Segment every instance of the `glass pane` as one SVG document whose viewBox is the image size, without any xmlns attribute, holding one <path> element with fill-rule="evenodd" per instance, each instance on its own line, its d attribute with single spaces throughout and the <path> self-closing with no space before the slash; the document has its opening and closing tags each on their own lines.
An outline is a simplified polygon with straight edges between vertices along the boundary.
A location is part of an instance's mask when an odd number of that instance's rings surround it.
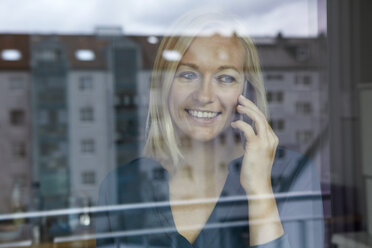
<svg viewBox="0 0 372 248">
<path fill-rule="evenodd" d="M 362 5 L 337 3 L 323 0 L 272 1 L 268 0 L 239 1 L 75 1 L 20 1 L 3 0 L 0 6 L 3 11 L 0 21 L 0 247 L 251 247 L 325 247 L 342 246 L 342 240 L 349 238 L 347 232 L 362 232 L 355 240 L 364 240 L 370 228 L 364 217 L 370 211 L 363 192 L 369 192 L 370 178 L 368 145 L 369 123 L 369 86 L 359 86 L 359 75 L 366 77 L 365 55 L 361 56 L 364 68 L 358 69 L 357 41 L 341 41 L 353 36 L 347 24 L 327 23 L 327 16 L 336 18 L 346 11 L 345 22 L 364 23 L 368 16 L 354 17 L 364 13 Z M 361 131 L 344 131 L 356 129 L 360 123 Z"/>
</svg>

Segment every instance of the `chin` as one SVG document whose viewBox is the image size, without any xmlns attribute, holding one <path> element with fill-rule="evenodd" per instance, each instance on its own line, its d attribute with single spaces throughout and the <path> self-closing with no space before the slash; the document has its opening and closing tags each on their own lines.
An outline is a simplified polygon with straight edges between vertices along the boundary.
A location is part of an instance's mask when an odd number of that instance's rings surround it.
<svg viewBox="0 0 372 248">
<path fill-rule="evenodd" d="M 222 133 L 220 132 L 207 133 L 203 132 L 192 132 L 192 134 L 188 136 L 193 140 L 201 142 L 209 142 L 214 140 Z"/>
</svg>

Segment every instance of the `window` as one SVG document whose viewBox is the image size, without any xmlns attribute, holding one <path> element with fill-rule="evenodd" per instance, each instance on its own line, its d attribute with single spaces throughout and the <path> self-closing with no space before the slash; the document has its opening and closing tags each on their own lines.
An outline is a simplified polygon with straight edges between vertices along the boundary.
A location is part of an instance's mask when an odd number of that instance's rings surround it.
<svg viewBox="0 0 372 248">
<path fill-rule="evenodd" d="M 123 105 L 126 106 L 130 105 L 130 96 L 126 95 L 123 97 Z"/>
<path fill-rule="evenodd" d="M 266 80 L 270 80 L 277 81 L 283 80 L 283 78 L 284 78 L 282 74 L 267 74 L 266 76 Z"/>
<path fill-rule="evenodd" d="M 270 125 L 274 131 L 283 131 L 285 128 L 285 121 L 282 119 L 271 119 L 269 122 Z"/>
<path fill-rule="evenodd" d="M 46 61 L 46 62 L 55 61 L 59 59 L 60 59 L 61 55 L 61 51 L 58 49 L 45 49 L 41 51 L 40 51 L 37 56 L 39 60 Z"/>
<path fill-rule="evenodd" d="M 270 103 L 279 103 L 283 102 L 283 97 L 284 99 L 283 94 L 284 96 L 283 92 L 279 91 L 267 91 L 267 101 Z"/>
<path fill-rule="evenodd" d="M 64 109 L 58 111 L 58 122 L 61 124 L 63 124 L 67 122 L 66 111 L 67 110 L 62 110 Z"/>
<path fill-rule="evenodd" d="M 81 91 L 85 91 L 92 90 L 93 88 L 93 80 L 91 76 L 83 76 L 79 78 L 79 90 Z"/>
<path fill-rule="evenodd" d="M 132 95 L 124 94 L 120 94 L 122 95 L 118 95 L 115 100 L 117 105 L 126 106 L 132 106 L 134 103 L 134 96 Z"/>
<path fill-rule="evenodd" d="M 49 119 L 48 111 L 44 110 L 40 110 L 38 118 L 38 121 L 40 125 L 47 125 L 48 123 L 48 117 Z"/>
<path fill-rule="evenodd" d="M 296 132 L 296 139 L 298 144 L 309 144 L 307 143 L 311 142 L 312 138 L 313 138 L 313 134 L 312 130 L 300 130 Z"/>
<path fill-rule="evenodd" d="M 94 120 L 94 116 L 93 109 L 92 107 L 85 107 L 80 109 L 80 120 L 86 122 L 92 121 Z"/>
<path fill-rule="evenodd" d="M 306 86 L 308 86 L 312 84 L 312 77 L 309 75 L 296 75 L 295 78 L 295 84 L 300 84 Z"/>
<path fill-rule="evenodd" d="M 86 171 L 82 172 L 81 176 L 81 180 L 83 184 L 90 185 L 94 185 L 96 181 L 96 175 L 94 171 Z"/>
<path fill-rule="evenodd" d="M 277 102 L 283 102 L 283 97 L 284 99 L 283 94 L 284 96 L 283 92 L 279 91 L 281 92 L 277 92 L 276 98 L 277 100 Z"/>
<path fill-rule="evenodd" d="M 25 158 L 26 156 L 26 146 L 24 142 L 17 142 L 19 143 L 15 143 L 13 147 L 13 153 L 15 157 L 20 158 Z"/>
<path fill-rule="evenodd" d="M 267 95 L 266 93 L 267 97 L 267 100 L 269 103 L 273 101 L 273 93 L 271 91 L 267 91 Z"/>
<path fill-rule="evenodd" d="M 307 85 L 311 85 L 312 81 L 312 79 L 309 75 L 305 75 L 303 78 L 303 84 L 309 86 Z"/>
<path fill-rule="evenodd" d="M 85 139 L 81 141 L 81 152 L 84 153 L 94 153 L 95 149 L 95 144 L 93 139 Z"/>
<path fill-rule="evenodd" d="M 299 46 L 296 50 L 296 59 L 299 61 L 305 61 L 309 58 L 310 54 L 309 48 L 306 46 Z"/>
<path fill-rule="evenodd" d="M 24 124 L 25 120 L 25 114 L 23 110 L 14 110 L 10 111 L 10 121 L 11 125 L 16 126 L 20 126 Z"/>
<path fill-rule="evenodd" d="M 312 106 L 310 102 L 297 102 L 296 105 L 296 112 L 300 114 L 311 114 L 312 112 Z"/>
</svg>

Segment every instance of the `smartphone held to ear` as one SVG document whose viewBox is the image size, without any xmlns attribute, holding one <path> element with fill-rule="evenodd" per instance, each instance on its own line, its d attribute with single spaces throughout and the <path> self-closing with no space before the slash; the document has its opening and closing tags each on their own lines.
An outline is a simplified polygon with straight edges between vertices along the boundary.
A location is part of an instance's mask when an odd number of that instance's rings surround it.
<svg viewBox="0 0 372 248">
<path fill-rule="evenodd" d="M 247 80 L 246 80 L 244 84 L 243 92 L 242 95 L 251 101 L 256 104 L 255 94 L 254 89 L 251 83 Z M 247 115 L 241 114 L 238 113 L 238 119 L 239 119 L 247 123 L 253 127 L 255 130 L 253 121 Z M 239 131 L 241 141 L 243 145 L 244 148 L 246 144 L 246 139 L 244 133 L 241 131 Z"/>
</svg>

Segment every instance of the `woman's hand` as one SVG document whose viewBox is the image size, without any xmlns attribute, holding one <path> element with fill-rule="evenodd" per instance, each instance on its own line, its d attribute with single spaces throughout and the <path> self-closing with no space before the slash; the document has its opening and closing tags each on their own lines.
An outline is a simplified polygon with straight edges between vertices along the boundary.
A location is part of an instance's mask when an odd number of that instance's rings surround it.
<svg viewBox="0 0 372 248">
<path fill-rule="evenodd" d="M 246 115 L 254 121 L 255 129 L 247 123 L 241 120 L 236 121 L 231 124 L 233 128 L 237 128 L 244 133 L 246 140 L 245 149 L 240 176 L 241 186 L 245 189 L 248 199 L 248 218 L 250 225 L 250 245 L 252 246 L 267 243 L 276 239 L 283 235 L 284 232 L 279 215 L 271 184 L 271 172 L 278 142 L 278 138 L 269 125 L 264 115 L 253 102 L 241 95 L 238 101 L 237 111 L 241 114 Z"/>
<path fill-rule="evenodd" d="M 241 95 L 239 96 L 237 110 L 240 114 L 245 115 L 252 119 L 255 125 L 255 129 L 250 125 L 242 120 L 235 121 L 231 124 L 233 128 L 237 128 L 242 131 L 246 139 L 246 143 L 244 149 L 245 150 L 242 165 L 240 180 L 243 187 L 248 195 L 265 194 L 269 194 L 272 192 L 271 183 L 271 172 L 276 150 L 278 143 L 278 138 L 273 131 L 267 121 L 265 116 L 253 102 Z"/>
</svg>

